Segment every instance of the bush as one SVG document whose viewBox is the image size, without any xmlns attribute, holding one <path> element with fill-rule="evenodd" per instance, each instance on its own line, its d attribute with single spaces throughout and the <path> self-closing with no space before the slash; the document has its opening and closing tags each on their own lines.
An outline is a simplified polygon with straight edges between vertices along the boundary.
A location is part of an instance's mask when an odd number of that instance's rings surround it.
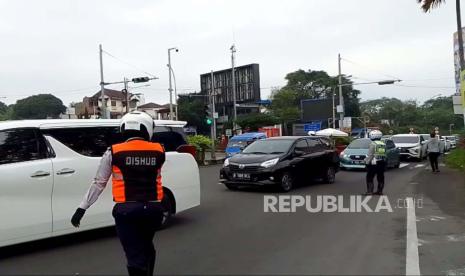
<svg viewBox="0 0 465 276">
<path fill-rule="evenodd" d="M 453 168 L 458 169 L 463 172 L 465 172 L 465 149 L 463 148 L 458 148 L 454 150 L 450 152 L 451 153 L 446 156 L 446 163 L 449 167 Z"/>
<path fill-rule="evenodd" d="M 211 148 L 212 144 L 211 140 L 209 137 L 202 135 L 196 135 L 192 136 L 188 136 L 188 143 L 196 147 L 197 151 L 204 151 L 207 149 Z"/>
<path fill-rule="evenodd" d="M 206 136 L 200 135 L 196 135 L 192 136 L 188 136 L 187 139 L 189 144 L 195 146 L 197 151 L 196 160 L 199 164 L 203 165 L 205 161 L 205 152 L 206 150 L 211 148 L 212 147 L 212 143 L 210 138 Z"/>
</svg>

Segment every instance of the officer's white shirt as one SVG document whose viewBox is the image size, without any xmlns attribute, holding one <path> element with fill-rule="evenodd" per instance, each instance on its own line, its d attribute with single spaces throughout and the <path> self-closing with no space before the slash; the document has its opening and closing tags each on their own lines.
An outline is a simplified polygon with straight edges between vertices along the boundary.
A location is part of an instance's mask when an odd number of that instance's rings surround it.
<svg viewBox="0 0 465 276">
<path fill-rule="evenodd" d="M 100 162 L 96 175 L 82 201 L 79 206 L 79 208 L 88 209 L 98 198 L 105 188 L 111 176 L 112 172 L 112 156 L 111 151 L 109 148 L 104 154 Z"/>
</svg>

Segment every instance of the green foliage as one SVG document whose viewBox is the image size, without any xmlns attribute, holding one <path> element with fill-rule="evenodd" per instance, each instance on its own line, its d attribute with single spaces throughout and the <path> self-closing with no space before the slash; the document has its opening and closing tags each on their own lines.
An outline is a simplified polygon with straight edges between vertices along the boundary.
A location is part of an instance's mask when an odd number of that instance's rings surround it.
<svg viewBox="0 0 465 276">
<path fill-rule="evenodd" d="M 295 93 L 295 98 L 292 103 L 300 109 L 300 100 L 307 99 L 331 98 L 331 94 L 337 86 L 338 82 L 338 76 L 333 77 L 328 75 L 325 71 L 314 71 L 310 70 L 306 71 L 300 69 L 300 70 L 287 74 L 286 79 L 288 84 L 282 89 L 289 90 Z M 345 114 L 348 116 L 356 117 L 360 115 L 359 102 L 358 98 L 360 91 L 353 89 L 352 85 L 345 85 L 342 87 L 345 106 Z M 352 84 L 351 80 L 344 76 L 342 76 L 342 84 Z"/>
<path fill-rule="evenodd" d="M 189 136 L 187 137 L 188 141 L 189 144 L 195 146 L 197 150 L 198 151 L 205 151 L 206 149 L 210 149 L 212 145 L 211 139 L 209 137 L 202 135 L 195 135 L 193 136 Z"/>
<path fill-rule="evenodd" d="M 0 114 L 3 114 L 7 111 L 8 107 L 5 103 L 1 102 L 0 103 Z"/>
<path fill-rule="evenodd" d="M 205 114 L 205 103 L 203 97 L 195 97 L 181 96 L 178 101 L 178 107 L 179 119 L 186 121 L 188 126 L 193 126 L 197 127 L 197 132 L 200 133 L 205 134 L 209 133 L 210 129 L 210 125 L 207 125 Z"/>
<path fill-rule="evenodd" d="M 448 134 L 450 124 L 454 124 L 454 129 L 459 129 L 463 128 L 463 120 L 460 115 L 455 115 L 453 112 L 452 97 L 442 97 L 426 101 L 423 105 L 419 105 L 416 101 L 410 100 L 404 101 L 394 98 L 384 98 L 372 100 L 361 103 L 362 115 L 370 117 L 370 122 L 369 126 L 379 126 L 384 133 L 388 134 L 389 130 L 393 130 L 394 134 L 401 133 L 407 133 L 410 128 L 414 128 L 416 133 L 429 133 L 433 131 L 435 127 L 439 127 L 442 134 Z M 389 124 L 385 125 L 380 124 L 381 120 L 387 120 Z"/>
<path fill-rule="evenodd" d="M 13 108 L 13 119 L 45 119 L 49 117 L 53 118 L 57 118 L 60 114 L 65 112 L 66 108 L 63 104 L 61 100 L 54 96 L 50 94 L 41 94 L 28 97 L 17 101 Z"/>
<path fill-rule="evenodd" d="M 259 113 L 254 113 L 250 114 L 238 116 L 236 123 L 243 129 L 249 129 L 252 131 L 256 131 L 260 128 L 266 126 L 274 125 L 278 123 L 278 119 L 272 115 L 271 114 Z"/>
<path fill-rule="evenodd" d="M 350 136 L 348 137 L 335 137 L 333 138 L 335 145 L 345 145 L 345 146 L 349 145 L 352 141 L 353 140 Z"/>
<path fill-rule="evenodd" d="M 450 152 L 451 153 L 446 156 L 446 163 L 449 167 L 457 169 L 465 173 L 465 149 L 463 148 L 458 148 L 454 150 Z"/>
</svg>

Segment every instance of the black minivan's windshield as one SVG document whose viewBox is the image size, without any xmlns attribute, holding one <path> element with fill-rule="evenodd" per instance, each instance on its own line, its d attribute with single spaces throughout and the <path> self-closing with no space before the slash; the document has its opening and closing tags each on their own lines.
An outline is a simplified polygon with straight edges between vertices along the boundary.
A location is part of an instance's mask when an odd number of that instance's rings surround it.
<svg viewBox="0 0 465 276">
<path fill-rule="evenodd" d="M 284 153 L 288 151 L 292 144 L 293 144 L 294 140 L 280 140 L 276 139 L 278 140 L 260 140 L 256 141 L 247 147 L 242 153 L 249 154 L 275 154 Z"/>
<path fill-rule="evenodd" d="M 371 140 L 369 139 L 358 139 L 356 140 L 355 140 L 349 144 L 348 149 L 368 149 L 370 144 L 371 144 Z"/>
</svg>

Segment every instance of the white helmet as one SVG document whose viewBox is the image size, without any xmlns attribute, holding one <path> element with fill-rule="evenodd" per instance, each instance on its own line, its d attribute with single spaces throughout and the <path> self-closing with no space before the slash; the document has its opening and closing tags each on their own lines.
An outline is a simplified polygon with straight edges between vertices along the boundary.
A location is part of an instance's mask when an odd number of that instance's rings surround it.
<svg viewBox="0 0 465 276">
<path fill-rule="evenodd" d="M 381 139 L 383 135 L 381 131 L 377 130 L 373 130 L 369 132 L 369 138 L 372 140 L 379 140 Z"/>
<path fill-rule="evenodd" d="M 148 114 L 144 112 L 138 111 L 133 111 L 128 113 L 121 118 L 120 129 L 121 133 L 124 133 L 124 131 L 147 131 L 149 138 L 151 141 L 155 125 L 153 118 Z"/>
</svg>

